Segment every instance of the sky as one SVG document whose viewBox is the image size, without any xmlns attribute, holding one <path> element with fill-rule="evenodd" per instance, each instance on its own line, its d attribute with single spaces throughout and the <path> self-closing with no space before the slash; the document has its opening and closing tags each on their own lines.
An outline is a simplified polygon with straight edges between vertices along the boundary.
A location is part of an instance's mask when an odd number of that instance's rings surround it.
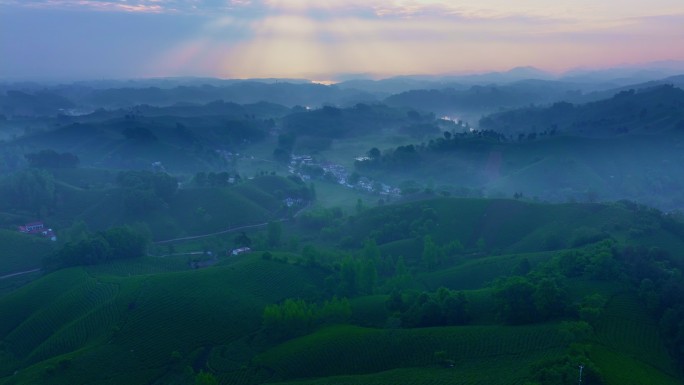
<svg viewBox="0 0 684 385">
<path fill-rule="evenodd" d="M 232 78 L 303 78 L 319 80 L 336 79 L 347 73 L 376 78 L 415 74 L 456 74 L 506 70 L 518 66 L 532 66 L 556 73 L 577 68 L 604 68 L 662 61 L 684 61 L 684 0 L 387 0 L 0 0 L 0 79 L 109 79 L 186 76 Z"/>
</svg>

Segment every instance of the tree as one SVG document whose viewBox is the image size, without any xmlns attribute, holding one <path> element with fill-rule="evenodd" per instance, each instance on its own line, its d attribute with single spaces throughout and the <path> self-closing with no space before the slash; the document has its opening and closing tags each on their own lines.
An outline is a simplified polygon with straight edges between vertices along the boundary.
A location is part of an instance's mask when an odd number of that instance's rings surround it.
<svg viewBox="0 0 684 385">
<path fill-rule="evenodd" d="M 524 276 L 528 274 L 532 269 L 532 267 L 527 257 L 525 257 L 517 264 L 513 271 L 515 275 Z"/>
<path fill-rule="evenodd" d="M 104 238 L 112 249 L 111 259 L 130 259 L 140 257 L 146 255 L 146 248 L 149 241 L 142 233 L 134 230 L 130 226 L 113 227 L 102 234 Z"/>
<path fill-rule="evenodd" d="M 412 287 L 412 278 L 406 266 L 403 256 L 400 256 L 397 261 L 394 267 L 394 276 L 388 280 L 387 285 L 390 289 L 397 290 L 406 289 Z"/>
<path fill-rule="evenodd" d="M 401 291 L 397 289 L 393 289 L 389 297 L 386 301 L 386 306 L 389 311 L 393 313 L 400 313 L 406 311 L 406 304 L 404 303 Z"/>
<path fill-rule="evenodd" d="M 59 240 L 64 243 L 69 242 L 77 242 L 88 238 L 88 227 L 86 223 L 81 220 L 76 220 L 70 227 L 66 228 L 59 232 Z"/>
<path fill-rule="evenodd" d="M 566 311 L 567 298 L 564 291 L 560 288 L 555 280 L 548 278 L 543 278 L 536 286 L 533 296 L 534 304 L 541 319 L 548 320 L 563 315 Z"/>
<path fill-rule="evenodd" d="M 317 265 L 319 256 L 319 253 L 313 245 L 308 245 L 304 246 L 302 251 L 302 255 L 308 266 L 313 266 Z"/>
<path fill-rule="evenodd" d="M 591 325 L 595 325 L 599 319 L 602 313 L 604 308 L 607 301 L 605 297 L 597 293 L 590 295 L 586 296 L 583 300 L 580 308 L 579 313 L 581 320 L 586 322 Z"/>
<path fill-rule="evenodd" d="M 468 302 L 464 294 L 461 292 L 456 293 L 450 290 L 442 288 L 438 291 L 438 296 L 440 291 L 441 290 L 446 291 L 446 295 L 442 296 L 441 301 L 441 305 L 443 316 L 443 322 L 447 325 L 462 325 L 466 324 L 471 320 L 468 311 Z"/>
<path fill-rule="evenodd" d="M 247 236 L 245 232 L 242 232 L 234 238 L 234 244 L 238 247 L 250 247 L 252 244 L 252 240 Z"/>
<path fill-rule="evenodd" d="M 321 304 L 309 303 L 300 299 L 294 299 L 288 298 L 283 303 L 270 305 L 265 307 L 262 318 L 262 325 L 264 330 L 272 339 L 277 340 L 291 338 L 308 332 L 318 325 L 334 323 L 342 323 L 348 320 L 351 315 L 351 306 L 349 302 L 346 298 L 338 299 L 336 296 L 331 299 L 326 301 Z"/>
<path fill-rule="evenodd" d="M 273 158 L 277 161 L 281 163 L 286 163 L 290 162 L 291 157 L 291 153 L 287 150 L 281 147 L 277 147 L 273 152 Z"/>
<path fill-rule="evenodd" d="M 513 324 L 524 324 L 533 322 L 538 319 L 538 315 L 534 300 L 535 286 L 526 278 L 518 276 L 514 276 L 498 283 L 493 296 L 497 299 L 499 313 L 501 317 L 506 323 Z"/>
<path fill-rule="evenodd" d="M 422 259 L 423 263 L 428 270 L 434 269 L 437 265 L 441 263 L 442 257 L 442 251 L 440 247 L 435 244 L 430 236 L 425 236 L 423 240 L 423 246 Z"/>
<path fill-rule="evenodd" d="M 372 261 L 376 263 L 379 262 L 381 255 L 380 250 L 374 238 L 367 238 L 364 243 L 364 247 L 362 251 L 362 255 L 364 259 Z"/>
<path fill-rule="evenodd" d="M 381 157 L 381 153 L 379 149 L 375 147 L 372 147 L 368 152 L 368 156 L 372 159 L 378 159 Z"/>
<path fill-rule="evenodd" d="M 55 207 L 55 180 L 53 174 L 41 169 L 29 169 L 13 174 L 5 185 L 3 194 L 4 198 L 4 204 L 10 207 L 28 210 L 33 212 L 38 216 L 43 216 L 40 214 Z"/>
<path fill-rule="evenodd" d="M 268 222 L 267 231 L 267 242 L 270 247 L 276 247 L 280 245 L 282 232 L 282 227 L 281 223 L 276 221 Z"/>
<path fill-rule="evenodd" d="M 353 297 L 359 293 L 359 274 L 360 272 L 359 263 L 351 257 L 345 257 L 340 268 L 340 285 L 339 289 L 340 295 L 347 297 Z"/>
<path fill-rule="evenodd" d="M 389 310 L 401 309 L 401 313 L 402 324 L 407 327 L 423 327 L 457 325 L 463 325 L 468 323 L 470 319 L 468 311 L 468 302 L 465 296 L 462 292 L 456 292 L 443 287 L 432 293 L 424 292 L 417 296 L 409 306 L 404 305 L 398 291 L 394 292 L 386 304 L 393 307 Z"/>
<path fill-rule="evenodd" d="M 195 385 L 219 385 L 219 381 L 218 380 L 213 374 L 202 371 L 195 376 Z"/>
<path fill-rule="evenodd" d="M 377 272 L 376 263 L 373 259 L 364 259 L 361 263 L 359 274 L 359 284 L 358 284 L 360 292 L 364 294 L 373 294 L 378 276 Z"/>
<path fill-rule="evenodd" d="M 458 239 L 455 239 L 452 241 L 443 248 L 443 254 L 447 255 L 448 256 L 452 256 L 457 255 L 463 253 L 464 249 L 463 245 L 462 244 Z"/>
<path fill-rule="evenodd" d="M 178 187 L 178 182 L 176 178 L 164 172 L 136 171 L 119 171 L 116 180 L 118 185 L 126 190 L 126 194 L 124 197 L 126 207 L 134 213 L 159 207 L 169 200 L 175 193 Z"/>
<path fill-rule="evenodd" d="M 37 153 L 30 153 L 25 155 L 30 167 L 39 168 L 76 168 L 80 162 L 79 157 L 71 153 L 57 153 L 56 151 L 47 149 L 49 150 L 42 150 Z"/>
<path fill-rule="evenodd" d="M 365 206 L 361 198 L 358 198 L 356 204 L 355 208 L 357 213 L 361 213 L 365 208 Z"/>
<path fill-rule="evenodd" d="M 146 250 L 149 239 L 146 236 L 138 232 L 127 226 L 122 227 L 115 227 L 103 232 L 99 232 L 94 234 L 88 234 L 86 238 L 69 241 L 54 253 L 43 261 L 44 266 L 46 270 L 55 270 L 64 267 L 82 265 L 93 265 L 112 260 L 137 258 L 146 255 Z"/>
</svg>

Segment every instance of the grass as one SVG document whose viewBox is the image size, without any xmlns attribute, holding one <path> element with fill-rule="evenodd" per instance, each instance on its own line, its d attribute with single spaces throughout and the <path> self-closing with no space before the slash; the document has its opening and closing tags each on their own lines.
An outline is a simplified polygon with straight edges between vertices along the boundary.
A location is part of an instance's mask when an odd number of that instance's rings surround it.
<svg viewBox="0 0 684 385">
<path fill-rule="evenodd" d="M 503 277 L 515 274 L 515 268 L 526 258 L 532 267 L 552 257 L 552 252 L 517 254 L 476 258 L 468 260 L 456 266 L 428 273 L 421 274 L 418 278 L 428 289 L 434 290 L 440 287 L 445 287 L 456 290 L 470 290 L 480 288 L 500 277 Z"/>
<path fill-rule="evenodd" d="M 272 381 L 356 374 L 367 374 L 408 367 L 432 367 L 438 364 L 434 356 L 435 352 L 443 351 L 460 366 L 472 361 L 489 361 L 491 365 L 503 358 L 533 356 L 537 353 L 558 354 L 565 345 L 556 325 L 541 325 L 525 327 L 477 326 L 386 330 L 344 326 L 329 327 L 307 336 L 284 343 L 258 356 L 254 362 L 269 373 L 273 373 Z"/>
<path fill-rule="evenodd" d="M 108 284 L 103 284 L 92 279 L 87 279 L 74 287 L 64 290 L 53 301 L 27 317 L 20 325 L 4 336 L 5 342 L 9 344 L 16 357 L 25 357 L 29 363 L 35 362 L 34 354 L 45 357 L 47 356 L 58 355 L 65 352 L 58 349 L 47 353 L 58 353 L 44 355 L 39 347 L 45 343 L 49 344 L 51 339 L 60 338 L 60 333 L 65 326 L 70 326 L 81 318 L 94 312 L 99 306 L 113 298 L 116 294 L 116 287 Z M 79 338 L 73 338 L 74 346 L 80 346 L 83 341 Z M 96 322 L 102 322 L 107 318 L 98 318 Z"/>
<path fill-rule="evenodd" d="M 516 254 L 557 250 L 573 247 L 586 234 L 605 234 L 619 240 L 632 240 L 633 229 L 640 226 L 653 233 L 651 242 L 655 245 L 656 237 L 665 240 L 667 249 L 676 251 L 684 249 L 684 240 L 665 231 L 657 232 L 659 220 L 657 213 L 640 210 L 635 212 L 619 204 L 562 204 L 552 205 L 522 201 L 495 199 L 436 198 L 431 200 L 381 207 L 363 212 L 343 228 L 343 232 L 349 235 L 359 245 L 368 237 L 374 237 L 385 253 L 397 257 L 401 255 L 408 260 L 420 258 L 421 246 L 419 241 L 427 234 L 439 245 L 445 245 L 458 239 L 465 248 L 465 253 Z M 656 224 L 651 226 L 649 220 Z"/>
<path fill-rule="evenodd" d="M 14 291 L 41 277 L 43 272 L 37 271 L 34 272 L 20 275 L 2 279 L 0 281 L 0 297 L 1 297 Z"/>
<path fill-rule="evenodd" d="M 99 189 L 84 189 L 65 182 L 57 184 L 57 204 L 54 215 L 47 218 L 48 223 L 54 223 L 57 231 L 68 226 L 76 220 L 83 220 L 92 232 L 123 224 L 143 223 L 147 226 L 155 240 L 162 240 L 187 236 L 201 235 L 221 231 L 231 227 L 261 223 L 284 216 L 282 200 L 297 190 L 304 187 L 286 178 L 274 176 L 265 176 L 255 178 L 234 186 L 221 188 L 184 188 L 177 191 L 168 201 L 166 206 L 144 212 L 128 212 L 124 206 L 124 191 L 117 187 L 111 187 Z M 77 176 L 68 176 L 64 179 L 74 183 L 87 183 L 89 173 L 83 173 L 83 181 Z M 93 183 L 100 183 L 98 177 L 94 177 Z"/>
<path fill-rule="evenodd" d="M 681 133 L 669 135 L 630 135 L 612 136 L 606 139 L 573 137 L 560 135 L 536 141 L 492 144 L 479 151 L 471 151 L 465 148 L 449 152 L 421 153 L 421 160 L 400 168 L 363 171 L 387 183 L 397 185 L 406 180 L 414 180 L 422 186 L 447 186 L 446 190 L 457 193 L 462 188 L 482 192 L 489 197 L 512 197 L 514 193 L 522 193 L 529 198 L 537 197 L 542 200 L 551 202 L 586 201 L 592 196 L 604 201 L 624 199 L 634 200 L 667 210 L 673 210 L 681 207 L 681 199 L 673 192 L 681 190 L 682 173 L 679 169 L 663 166 L 682 163 L 680 147 L 682 142 Z M 491 161 L 500 158 L 500 163 Z"/>
<path fill-rule="evenodd" d="M 596 346 L 591 349 L 590 357 L 601 369 L 603 377 L 607 385 L 635 385 L 648 384 L 671 385 L 680 385 L 682 380 L 642 361 L 633 358 L 620 351 L 601 346 Z"/>
<path fill-rule="evenodd" d="M 494 365 L 491 361 L 480 362 L 476 361 L 458 364 L 453 368 L 435 367 L 423 367 L 395 369 L 371 374 L 334 376 L 317 379 L 281 382 L 273 383 L 280 385 L 380 385 L 392 384 L 399 385 L 520 385 L 525 383 L 524 379 L 528 374 L 526 365 L 532 362 L 536 357 L 532 355 L 526 359 L 518 357 L 499 357 Z"/>
<path fill-rule="evenodd" d="M 389 296 L 385 295 L 374 295 L 372 296 L 365 296 L 352 299 L 350 302 L 352 313 L 351 323 L 361 326 L 374 327 L 384 327 L 389 313 L 385 304 Z"/>
<path fill-rule="evenodd" d="M 675 370 L 658 331 L 658 324 L 645 310 L 644 306 L 634 293 L 622 292 L 612 297 L 607 304 L 603 314 L 595 328 L 597 342 L 608 350 L 612 350 L 619 353 L 624 361 L 640 361 L 642 365 L 650 366 L 664 373 L 676 375 Z"/>
<path fill-rule="evenodd" d="M 100 277 L 107 276 L 117 276 L 121 277 L 143 275 L 149 275 L 190 270 L 187 256 L 173 256 L 169 257 L 142 257 L 137 259 L 122 261 L 121 260 L 109 262 L 105 264 L 89 266 L 85 267 L 89 274 Z"/>
<path fill-rule="evenodd" d="M 51 254 L 55 248 L 54 243 L 48 239 L 42 237 L 38 235 L 22 234 L 15 230 L 8 230 L 0 229 L 0 276 L 9 274 L 21 271 L 30 270 L 41 267 L 41 263 L 42 259 Z"/>
<path fill-rule="evenodd" d="M 498 277 L 511 274 L 524 258 L 534 266 L 552 257 L 558 251 L 543 251 L 545 229 L 573 237 L 583 218 L 620 237 L 637 214 L 619 205 L 542 205 L 529 202 L 441 199 L 365 211 L 356 217 L 350 232 L 358 233 L 406 219 L 435 218 L 431 233 L 441 244 L 457 235 L 466 244 L 484 234 L 512 231 L 517 220 L 522 224 L 513 234 L 486 237 L 486 248 L 502 250 L 499 255 L 467 248 L 456 265 L 429 272 L 414 272 L 417 289 L 433 290 L 441 286 L 464 291 L 473 318 L 470 326 L 412 329 L 400 329 L 387 320 L 386 294 L 351 298 L 352 316 L 347 325 L 327 326 L 308 335 L 277 344 L 260 331 L 263 307 L 290 298 L 321 301 L 323 288 L 332 285 L 329 271 L 294 263 L 303 257 L 295 253 L 272 251 L 273 260 L 264 260 L 259 251 L 235 258 L 220 256 L 217 266 L 189 271 L 186 257 L 150 257 L 54 272 L 0 297 L 0 384 L 44 383 L 57 384 L 81 383 L 96 384 L 134 383 L 171 384 L 191 381 L 192 373 L 182 372 L 185 366 L 213 371 L 225 384 L 253 384 L 278 381 L 303 384 L 395 383 L 402 384 L 524 384 L 534 363 L 565 355 L 568 341 L 556 323 L 512 327 L 500 325 L 492 289 L 484 286 Z M 635 294 L 626 291 L 619 281 L 604 282 L 568 280 L 569 291 L 575 300 L 597 292 L 610 299 L 589 343 L 591 356 L 611 385 L 621 385 L 629 375 L 645 384 L 650 377 L 668 385 L 678 377 L 658 335 L 656 322 L 648 316 Z M 288 188 L 290 182 L 273 176 L 248 185 L 240 192 L 247 203 L 267 208 L 273 195 L 249 192 Z M 420 253 L 421 241 L 414 235 L 380 245 L 383 258 L 399 253 Z M 676 248 L 681 241 L 657 228 L 648 236 L 652 241 L 664 239 Z M 441 351 L 456 363 L 453 368 L 442 367 L 434 354 Z M 203 241 L 177 245 L 179 251 L 196 251 Z M 211 248 L 230 240 L 219 237 L 206 240 Z M 210 197 L 238 193 L 228 188 Z M 197 188 L 182 199 L 204 193 Z M 630 371 L 618 372 L 622 365 L 630 365 Z"/>
<path fill-rule="evenodd" d="M 52 170 L 51 171 L 56 180 L 78 188 L 83 188 L 87 189 L 92 188 L 104 188 L 113 186 L 115 183 L 117 172 L 109 169 L 88 168 L 78 167 L 80 168 L 64 169 L 57 168 Z"/>
<path fill-rule="evenodd" d="M 292 297 L 316 299 L 324 275 L 316 270 L 248 256 L 227 266 L 183 272 L 122 277 L 123 266 L 87 269 L 77 268 L 59 271 L 0 298 L 0 309 L 4 317 L 0 321 L 0 338 L 3 342 L 0 354 L 7 356 L 0 368 L 0 378 L 18 367 L 23 367 L 21 379 L 36 378 L 55 357 L 73 357 L 73 368 L 91 365 L 90 372 L 79 374 L 99 383 L 110 377 L 126 383 L 140 383 L 142 375 L 159 376 L 166 371 L 174 350 L 185 356 L 203 346 L 227 345 L 260 330 L 262 309 L 268 304 Z M 55 374 L 57 383 L 67 383 L 70 376 L 66 372 Z M 89 274 L 98 274 L 98 278 L 92 278 Z M 99 362 L 93 357 L 104 357 Z M 117 366 L 109 365 L 115 359 Z"/>
</svg>

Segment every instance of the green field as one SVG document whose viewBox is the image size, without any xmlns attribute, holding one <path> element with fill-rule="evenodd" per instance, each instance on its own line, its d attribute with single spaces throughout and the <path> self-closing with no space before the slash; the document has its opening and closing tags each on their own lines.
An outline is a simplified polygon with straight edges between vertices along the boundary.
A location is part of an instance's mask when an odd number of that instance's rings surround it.
<svg viewBox="0 0 684 385">
<path fill-rule="evenodd" d="M 258 251 L 236 257 L 219 254 L 215 266 L 194 270 L 187 263 L 205 248 L 228 249 L 234 233 L 172 244 L 176 255 L 166 255 L 168 245 L 152 246 L 153 256 L 60 270 L 27 281 L 7 281 L 0 294 L 0 384 L 188 384 L 201 370 L 209 373 L 222 384 L 397 384 L 530 385 L 540 364 L 568 360 L 576 342 L 586 345 L 586 357 L 607 385 L 640 384 L 654 380 L 665 385 L 681 383 L 679 370 L 661 337 L 658 320 L 650 314 L 624 270 L 606 278 L 585 273 L 564 277 L 558 267 L 563 255 L 580 255 L 589 265 L 597 252 L 621 245 L 645 246 L 648 251 L 656 245 L 675 254 L 684 244 L 677 227 L 660 214 L 620 204 L 572 204 L 554 205 L 504 200 L 440 199 L 367 209 L 334 221 L 335 231 L 309 249 L 308 239 L 317 240 L 312 229 L 301 228 L 297 219 L 281 223 L 285 234 L 300 237 L 302 244 L 293 250 L 285 237 L 280 246 L 267 246 L 267 229 L 250 230 Z M 311 323 L 294 334 L 277 337 L 262 322 L 265 307 L 295 299 L 318 304 L 338 294 L 351 273 L 348 265 L 366 252 L 362 245 L 369 236 L 377 236 L 379 254 L 375 282 L 370 292 L 358 292 L 349 298 L 349 317 L 331 322 Z M 498 290 L 503 278 L 524 275 L 533 284 L 551 276 L 567 294 L 568 310 L 556 318 L 515 326 L 504 322 Z M 438 296 L 440 287 L 458 291 L 467 302 L 468 322 L 460 326 L 406 327 L 406 314 L 388 308 L 396 272 L 390 263 L 403 255 L 408 266 L 401 298 L 406 305 Z M 280 204 L 266 190 L 288 188 L 290 181 L 268 176 L 228 191 L 195 190 L 179 191 L 176 200 L 202 195 L 209 199 L 224 194 L 241 194 L 241 207 L 261 207 L 266 216 Z M 421 260 L 424 237 L 429 235 L 440 249 L 456 238 L 463 244 L 461 250 L 430 269 Z M 587 333 L 568 332 L 580 317 L 579 306 L 593 293 L 607 299 Z M 337 237 L 345 237 L 345 249 L 337 249 Z M 634 229 L 648 229 L 635 237 Z"/>
<path fill-rule="evenodd" d="M 53 252 L 56 246 L 49 240 L 38 235 L 22 234 L 15 230 L 6 230 L 0 229 L 0 276 L 22 271 L 30 270 L 41 267 L 41 260 Z"/>
</svg>

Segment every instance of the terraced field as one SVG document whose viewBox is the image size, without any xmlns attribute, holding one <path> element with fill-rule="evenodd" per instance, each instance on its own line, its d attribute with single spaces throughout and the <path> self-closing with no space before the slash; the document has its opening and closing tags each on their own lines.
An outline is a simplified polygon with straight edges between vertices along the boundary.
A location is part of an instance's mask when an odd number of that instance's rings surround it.
<svg viewBox="0 0 684 385">
<path fill-rule="evenodd" d="M 40 236 L 27 234 L 22 234 L 15 230 L 10 230 L 0 229 L 0 277 L 9 274 L 21 271 L 34 269 L 41 266 L 42 259 L 47 256 L 54 250 L 55 246 L 51 241 Z"/>
<path fill-rule="evenodd" d="M 201 370 L 211 372 L 223 385 L 290 384 L 397 384 L 526 385 L 540 365 L 566 365 L 579 348 L 571 344 L 570 327 L 578 326 L 578 312 L 573 310 L 588 295 L 599 294 L 609 300 L 593 329 L 576 338 L 607 385 L 676 385 L 682 381 L 660 338 L 657 321 L 651 319 L 622 270 L 615 279 L 583 274 L 567 277 L 551 270 L 557 265 L 545 263 L 564 250 L 547 250 L 540 242 L 533 251 L 511 251 L 528 249 L 545 239 L 543 229 L 562 229 L 559 220 L 580 221 L 582 217 L 599 217 L 616 238 L 626 235 L 622 220 L 650 221 L 619 205 L 579 205 L 574 213 L 571 205 L 551 206 L 552 215 L 542 212 L 543 205 L 512 201 L 476 201 L 440 199 L 392 208 L 363 211 L 349 221 L 355 235 L 381 225 L 398 212 L 407 218 L 421 218 L 408 226 L 408 236 L 380 245 L 382 261 L 397 252 L 416 253 L 407 258 L 408 288 L 401 293 L 404 303 L 387 308 L 392 268 L 380 264 L 372 294 L 349 297 L 350 312 L 330 326 L 317 314 L 313 303 L 326 300 L 352 282 L 364 282 L 363 265 L 343 264 L 342 257 L 363 255 L 362 248 L 338 249 L 323 242 L 315 244 L 318 264 L 301 263 L 307 259 L 289 246 L 270 250 L 271 259 L 263 259 L 261 250 L 236 257 L 219 256 L 219 263 L 209 268 L 190 270 L 187 256 L 148 257 L 56 271 L 0 297 L 0 384 L 111 384 L 188 385 Z M 500 288 L 489 284 L 500 277 L 523 274 L 515 270 L 526 259 L 530 266 L 529 285 L 539 292 L 538 275 L 550 274 L 568 294 L 567 304 L 570 309 L 546 322 L 521 326 L 506 326 L 502 322 Z M 259 182 L 211 192 L 202 189 L 188 190 L 174 197 L 203 204 L 192 197 L 220 199 L 237 194 L 243 199 L 220 207 L 243 205 L 278 208 L 282 203 L 262 190 L 268 186 L 286 190 L 296 184 L 276 177 L 267 177 Z M 462 254 L 430 271 L 419 261 L 423 239 L 410 231 L 432 229 L 435 241 L 449 239 L 449 234 L 461 234 L 472 243 Z M 464 293 L 470 325 L 423 328 L 399 327 L 410 316 L 431 317 L 429 325 L 448 325 L 446 311 L 451 309 L 443 292 L 432 292 L 442 286 Z M 225 249 L 235 234 L 152 247 L 153 253 L 197 251 L 203 247 Z M 292 314 L 282 318 L 282 336 L 261 325 L 265 307 L 279 303 Z M 526 223 L 512 236 L 489 237 L 484 247 L 472 241 L 482 232 L 509 231 L 517 217 Z M 683 244 L 676 234 L 654 226 L 646 239 L 669 241 L 674 251 Z M 286 307 L 286 299 L 303 299 L 312 307 Z M 189 208 L 177 217 L 201 222 Z M 572 244 L 581 227 L 568 233 L 565 245 Z M 597 248 L 591 244 L 577 251 L 589 255 Z M 290 335 L 286 327 L 305 321 Z M 263 244 L 264 234 L 253 234 L 257 244 Z M 297 221 L 287 221 L 282 227 L 294 227 Z M 466 225 L 453 218 L 464 214 Z M 265 208 L 256 215 L 272 215 Z M 217 218 L 229 218 L 231 213 L 221 213 Z M 288 228 L 289 234 L 297 234 L 298 228 Z"/>
<path fill-rule="evenodd" d="M 520 264 L 523 259 L 527 259 L 531 267 L 549 259 L 553 256 L 554 252 L 541 252 L 543 253 L 522 254 L 518 254 L 477 258 L 471 261 L 467 261 L 452 268 L 442 269 L 436 272 L 422 274 L 419 279 L 424 285 L 432 290 L 442 287 L 458 290 L 476 289 L 482 287 L 500 277 L 511 275 L 516 273 L 516 267 Z"/>
<path fill-rule="evenodd" d="M 652 367 L 663 373 L 676 375 L 676 371 L 659 334 L 657 322 L 644 312 L 644 306 L 635 294 L 623 292 L 611 298 L 602 317 L 596 327 L 596 341 L 604 347 L 598 350 L 601 361 L 616 369 L 614 373 L 619 375 L 618 362 L 632 362 L 631 368 L 641 368 L 642 372 L 647 373 L 651 371 L 643 368 Z M 641 377 L 643 381 L 648 381 L 646 377 L 637 376 L 630 381 L 637 381 Z M 611 357 L 617 361 L 611 362 Z"/>
<path fill-rule="evenodd" d="M 365 374 L 409 367 L 427 367 L 438 366 L 434 352 L 446 352 L 447 356 L 455 361 L 456 368 L 475 362 L 482 364 L 487 361 L 493 366 L 501 359 L 520 359 L 524 361 L 542 356 L 552 356 L 562 352 L 566 344 L 555 324 L 526 327 L 473 326 L 440 328 L 386 330 L 344 326 L 330 327 L 313 334 L 288 342 L 266 352 L 256 358 L 255 362 L 275 380 L 310 378 L 348 374 Z"/>
<path fill-rule="evenodd" d="M 265 305 L 291 297 L 315 299 L 318 295 L 315 288 L 322 284 L 323 275 L 315 270 L 292 265 L 262 260 L 255 256 L 227 266 L 195 271 L 126 277 L 106 276 L 96 279 L 80 268 L 59 271 L 0 299 L 0 311 L 11 316 L 0 320 L 0 333 L 3 343 L 0 355 L 6 358 L 0 367 L 1 375 L 8 375 L 16 365 L 29 366 L 20 376 L 25 380 L 42 376 L 52 362 L 68 359 L 71 367 L 60 374 L 58 383 L 66 383 L 76 375 L 100 381 L 109 377 L 128 383 L 140 383 L 142 376 L 161 376 L 166 371 L 169 360 L 175 351 L 185 356 L 200 347 L 225 345 L 258 331 L 261 326 L 261 314 Z M 120 360 L 128 369 L 122 372 L 120 366 L 112 367 L 106 363 L 112 360 Z"/>
</svg>

